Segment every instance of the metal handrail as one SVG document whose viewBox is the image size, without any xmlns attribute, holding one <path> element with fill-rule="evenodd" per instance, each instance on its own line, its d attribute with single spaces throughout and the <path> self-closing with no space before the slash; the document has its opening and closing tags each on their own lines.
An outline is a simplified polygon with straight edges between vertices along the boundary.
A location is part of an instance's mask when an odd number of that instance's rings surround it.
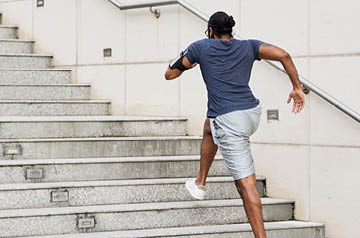
<svg viewBox="0 0 360 238">
<path fill-rule="evenodd" d="M 177 4 L 181 6 L 189 11 L 204 21 L 208 23 L 209 17 L 199 10 L 183 0 L 171 0 L 155 1 L 151 1 L 144 3 L 123 5 L 116 0 L 108 0 L 113 4 L 121 10 L 126 10 L 140 8 L 160 6 L 171 5 Z M 337 108 L 358 122 L 360 122 L 360 114 L 355 111 L 341 102 L 324 91 L 300 75 L 299 76 L 299 80 L 303 86 L 309 89 L 329 103 Z M 264 60 L 269 64 L 278 70 L 282 71 L 282 72 L 286 73 L 283 67 L 280 63 L 267 60 Z M 237 37 L 241 39 L 241 37 L 234 35 Z"/>
</svg>

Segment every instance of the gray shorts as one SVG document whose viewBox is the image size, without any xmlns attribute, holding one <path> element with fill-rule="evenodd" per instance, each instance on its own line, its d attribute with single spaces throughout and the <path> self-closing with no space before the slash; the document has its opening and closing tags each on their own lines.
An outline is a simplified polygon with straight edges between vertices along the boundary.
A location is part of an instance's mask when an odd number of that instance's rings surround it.
<svg viewBox="0 0 360 238">
<path fill-rule="evenodd" d="M 245 110 L 237 110 L 218 116 L 215 118 L 210 118 L 210 126 L 214 142 L 218 147 L 221 153 L 227 167 L 235 180 L 247 177 L 255 173 L 254 163 L 253 158 L 251 153 L 249 137 L 256 131 L 259 125 L 262 108 L 260 103 L 257 107 Z"/>
</svg>

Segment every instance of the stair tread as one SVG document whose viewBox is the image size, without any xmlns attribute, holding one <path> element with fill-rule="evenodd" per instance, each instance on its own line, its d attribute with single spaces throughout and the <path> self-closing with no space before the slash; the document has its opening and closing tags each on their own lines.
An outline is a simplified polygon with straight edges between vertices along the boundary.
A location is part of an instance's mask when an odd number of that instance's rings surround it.
<svg viewBox="0 0 360 238">
<path fill-rule="evenodd" d="M 6 24 L 2 24 L 1 23 L 0 28 L 18 28 L 18 25 L 12 25 Z"/>
<path fill-rule="evenodd" d="M 0 42 L 21 42 L 28 43 L 32 43 L 36 42 L 34 40 L 20 39 L 0 39 Z"/>
<path fill-rule="evenodd" d="M 46 104 L 50 103 L 55 104 L 76 103 L 76 104 L 83 103 L 110 103 L 110 101 L 108 100 L 40 100 L 42 101 L 38 100 L 0 100 L 0 104 L 3 103 L 22 103 L 29 104 L 27 103 L 36 104 Z"/>
<path fill-rule="evenodd" d="M 5 142 L 9 143 L 14 142 L 74 142 L 79 141 L 83 142 L 94 141 L 136 141 L 143 140 L 141 141 L 152 140 L 185 140 L 183 139 L 190 140 L 198 140 L 203 138 L 199 136 L 140 136 L 138 137 L 104 137 L 82 138 L 51 138 L 29 139 L 2 139 L 1 138 L 0 143 L 5 143 Z"/>
<path fill-rule="evenodd" d="M 110 122 L 113 121 L 152 121 L 156 120 L 163 121 L 186 121 L 186 118 L 168 117 L 144 116 L 117 115 L 110 115 L 108 116 L 10 116 L 0 117 L 0 122 L 35 122 L 39 121 L 44 122 L 88 122 L 108 121 Z"/>
<path fill-rule="evenodd" d="M 243 203 L 241 199 L 228 199 L 224 200 L 213 200 L 191 201 L 164 202 L 148 203 L 126 204 L 106 205 L 67 207 L 46 208 L 24 209 L 0 210 L 0 218 L 28 217 L 37 216 L 48 216 L 76 214 L 91 213 L 103 213 L 124 212 L 143 211 L 147 211 L 183 209 L 200 208 L 223 207 L 243 206 Z M 262 205 L 273 205 L 290 204 L 294 204 L 294 200 L 289 200 L 277 198 L 261 198 Z"/>
<path fill-rule="evenodd" d="M 33 183 L 27 183 L 5 184 L 0 184 L 0 191 L 26 190 L 39 189 L 43 189 L 62 188 L 66 188 L 97 187 L 103 187 L 120 186 L 154 185 L 177 184 L 181 184 L 186 182 L 190 178 L 155 178 L 151 179 L 135 179 L 113 180 L 80 181 L 72 182 L 55 182 Z M 214 183 L 233 182 L 233 178 L 229 176 L 224 176 L 220 177 L 208 177 L 207 180 L 208 183 Z M 256 180 L 261 181 L 266 179 L 261 176 L 257 176 Z"/>
<path fill-rule="evenodd" d="M 73 71 L 70 69 L 54 68 L 50 68 L 46 69 L 1 69 L 0 71 Z"/>
<path fill-rule="evenodd" d="M 1 84 L 0 82 L 0 87 L 89 87 L 92 85 L 90 84 L 82 84 L 78 83 L 74 84 L 70 83 L 66 84 Z"/>
<path fill-rule="evenodd" d="M 151 229 L 135 230 L 119 231 L 105 232 L 83 233 L 61 235 L 39 236 L 31 237 L 34 238 L 103 238 L 110 237 L 114 238 L 149 237 L 159 237 L 172 236 L 183 235 L 181 236 L 190 235 L 201 235 L 221 233 L 236 232 L 250 232 L 251 228 L 249 223 L 242 224 L 213 225 L 203 226 L 199 226 L 181 227 L 169 228 Z M 324 223 L 307 222 L 301 221 L 297 221 L 291 220 L 293 221 L 267 222 L 264 223 L 266 230 L 283 230 L 290 229 L 313 228 L 320 228 L 324 227 Z"/>
<path fill-rule="evenodd" d="M 0 160 L 0 166 L 8 166 L 31 165 L 50 165 L 73 164 L 77 164 L 100 163 L 121 163 L 121 162 L 125 163 L 152 162 L 167 162 L 190 161 L 197 161 L 200 159 L 200 155 L 181 155 L 177 156 L 147 156 L 143 157 L 139 156 L 135 157 L 117 157 L 83 158 L 69 158 L 47 159 L 30 159 L 20 160 L 22 159 L 16 160 Z M 215 160 L 221 160 L 223 156 L 219 155 L 215 155 Z"/>
<path fill-rule="evenodd" d="M 51 54 L 37 54 L 31 53 L 33 54 L 0 54 L 0 56 L 9 56 L 24 57 L 53 57 L 53 55 Z"/>
</svg>

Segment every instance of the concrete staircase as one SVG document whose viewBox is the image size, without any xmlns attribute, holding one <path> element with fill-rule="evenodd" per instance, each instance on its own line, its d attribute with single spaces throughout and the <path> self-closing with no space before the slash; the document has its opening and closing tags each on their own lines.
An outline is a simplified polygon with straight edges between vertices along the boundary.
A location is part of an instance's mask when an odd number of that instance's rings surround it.
<svg viewBox="0 0 360 238">
<path fill-rule="evenodd" d="M 185 192 L 184 184 L 187 178 L 196 176 L 198 168 L 201 137 L 186 136 L 186 120 L 177 118 L 122 116 L 110 116 L 110 102 L 90 100 L 90 85 L 70 84 L 70 70 L 52 69 L 52 56 L 34 54 L 34 41 L 18 40 L 17 27 L 0 25 L 0 237 L 60 237 L 64 238 L 148 237 L 253 237 L 244 210 L 243 205 L 220 156 L 216 158 L 210 173 L 206 201 L 195 201 Z M 257 177 L 257 188 L 262 198 L 264 218 L 269 237 L 324 238 L 324 228 L 323 224 L 293 221 L 293 201 L 265 197 L 265 178 Z"/>
</svg>

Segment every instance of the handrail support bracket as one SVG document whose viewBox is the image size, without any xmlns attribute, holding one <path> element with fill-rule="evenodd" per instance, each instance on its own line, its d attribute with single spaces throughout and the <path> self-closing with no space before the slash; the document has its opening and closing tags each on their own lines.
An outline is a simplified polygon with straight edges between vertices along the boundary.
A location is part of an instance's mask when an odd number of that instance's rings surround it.
<svg viewBox="0 0 360 238">
<path fill-rule="evenodd" d="M 154 16 L 158 19 L 160 17 L 161 13 L 160 9 L 156 8 L 154 10 L 152 6 L 150 6 L 150 11 L 153 15 L 154 13 Z"/>
<path fill-rule="evenodd" d="M 305 95 L 309 94 L 311 90 L 309 90 L 311 89 L 303 85 L 302 86 L 302 90 Z"/>
</svg>

